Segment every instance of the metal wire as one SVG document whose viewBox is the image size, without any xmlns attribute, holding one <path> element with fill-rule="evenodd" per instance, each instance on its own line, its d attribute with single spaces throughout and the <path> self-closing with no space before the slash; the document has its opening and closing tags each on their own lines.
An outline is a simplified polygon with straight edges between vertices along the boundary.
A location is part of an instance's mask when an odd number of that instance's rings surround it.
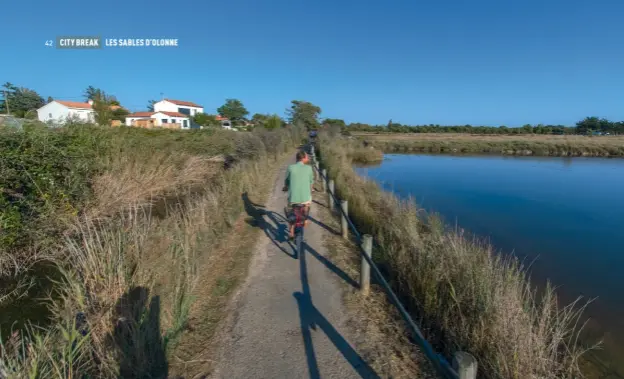
<svg viewBox="0 0 624 379">
<path fill-rule="evenodd" d="M 438 373 L 445 378 L 452 379 L 459 379 L 458 374 L 453 370 L 445 359 L 434 351 L 432 346 L 425 338 L 420 330 L 394 292 L 376 264 L 364 251 L 362 245 L 362 237 L 358 230 L 339 204 L 339 200 L 334 193 L 331 192 L 328 183 L 328 177 L 323 175 L 322 172 L 313 165 L 314 169 L 326 183 L 326 188 L 336 206 L 339 210 L 341 214 L 346 220 L 351 230 L 356 238 L 360 254 L 369 264 L 384 291 L 394 305 L 412 333 L 417 344 L 423 351 L 425 355 L 430 361 Z M 316 159 L 316 155 L 312 156 Z"/>
</svg>

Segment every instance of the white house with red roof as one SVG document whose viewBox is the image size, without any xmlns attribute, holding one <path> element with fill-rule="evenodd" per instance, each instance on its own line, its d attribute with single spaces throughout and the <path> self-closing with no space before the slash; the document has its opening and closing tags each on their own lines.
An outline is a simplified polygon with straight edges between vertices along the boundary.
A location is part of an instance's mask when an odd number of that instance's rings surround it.
<svg viewBox="0 0 624 379">
<path fill-rule="evenodd" d="M 176 100 L 168 99 L 164 99 L 154 104 L 154 111 L 157 112 L 161 111 L 182 113 L 192 117 L 193 116 L 198 113 L 204 113 L 204 109 L 203 106 L 187 101 Z"/>
<path fill-rule="evenodd" d="M 43 122 L 62 123 L 70 119 L 74 119 L 86 122 L 94 122 L 94 112 L 92 108 L 93 101 L 83 102 L 57 100 L 53 100 L 37 110 L 38 119 Z"/>
<path fill-rule="evenodd" d="M 188 115 L 176 112 L 159 111 L 161 112 L 136 112 L 126 116 L 126 126 L 141 126 L 150 125 L 150 127 L 166 127 L 171 128 L 175 123 L 182 129 L 191 129 L 191 121 Z M 145 121 L 150 121 L 150 123 L 146 125 Z"/>
<path fill-rule="evenodd" d="M 205 108 L 192 102 L 186 101 L 168 99 L 164 99 L 155 103 L 153 112 L 138 112 L 130 114 L 126 117 L 126 125 L 129 126 L 149 125 L 155 127 L 170 127 L 174 124 L 178 124 L 183 129 L 200 128 L 192 122 L 192 117 L 199 113 L 203 113 Z M 153 120 L 146 124 L 150 119 Z"/>
</svg>

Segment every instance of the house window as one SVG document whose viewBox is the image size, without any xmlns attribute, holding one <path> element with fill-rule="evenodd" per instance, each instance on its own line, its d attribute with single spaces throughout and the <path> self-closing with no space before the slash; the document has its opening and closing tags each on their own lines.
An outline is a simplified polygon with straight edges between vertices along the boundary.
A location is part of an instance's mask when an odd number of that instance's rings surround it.
<svg viewBox="0 0 624 379">
<path fill-rule="evenodd" d="M 184 119 L 186 120 L 183 120 L 183 127 L 186 128 L 188 127 L 188 120 Z"/>
<path fill-rule="evenodd" d="M 168 123 L 167 122 L 167 119 L 163 119 L 160 121 L 164 124 Z"/>
<path fill-rule="evenodd" d="M 190 115 L 190 109 L 188 108 L 178 108 L 178 112 L 186 115 Z"/>
<path fill-rule="evenodd" d="M 52 118 L 52 113 L 49 113 L 49 118 Z"/>
<path fill-rule="evenodd" d="M 171 118 L 170 123 L 175 123 L 175 121 L 176 120 L 172 119 Z"/>
</svg>

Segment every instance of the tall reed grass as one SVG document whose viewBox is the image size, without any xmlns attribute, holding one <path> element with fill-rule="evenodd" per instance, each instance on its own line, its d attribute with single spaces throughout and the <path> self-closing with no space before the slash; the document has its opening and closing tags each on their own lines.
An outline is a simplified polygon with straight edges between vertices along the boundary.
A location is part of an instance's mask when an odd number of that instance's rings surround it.
<svg viewBox="0 0 624 379">
<path fill-rule="evenodd" d="M 495 252 L 491 246 L 474 239 L 466 238 L 461 231 L 445 227 L 435 215 L 424 215 L 412 200 L 401 200 L 392 194 L 384 191 L 372 181 L 357 175 L 352 167 L 354 151 L 362 148 L 361 143 L 323 135 L 320 140 L 320 155 L 330 177 L 334 179 L 338 196 L 349 201 L 349 214 L 362 232 L 372 234 L 379 245 L 375 255 L 395 287 L 406 302 L 428 337 L 440 351 L 449 356 L 458 350 L 468 351 L 478 358 L 480 377 L 512 379 L 575 378 L 580 375 L 577 363 L 584 351 L 577 343 L 580 314 L 583 308 L 579 302 L 564 306 L 559 306 L 554 289 L 550 285 L 539 292 L 532 286 L 525 267 L 514 257 Z"/>
<path fill-rule="evenodd" d="M 170 355 L 188 326 L 189 315 L 196 297 L 204 294 L 196 287 L 199 276 L 211 276 L 211 267 L 220 264 L 213 259 L 213 252 L 243 211 L 242 192 L 254 193 L 264 186 L 274 165 L 275 159 L 301 142 L 304 133 L 296 128 L 248 133 L 222 132 L 191 133 L 164 131 L 102 130 L 85 126 L 86 130 L 98 135 L 97 154 L 76 156 L 87 166 L 82 187 L 88 193 L 69 204 L 69 209 L 54 203 L 49 214 L 39 206 L 39 193 L 25 193 L 31 209 L 41 210 L 41 216 L 31 220 L 38 223 L 56 215 L 63 221 L 50 227 L 55 233 L 34 235 L 20 232 L 20 244 L 5 245 L 0 255 L 2 281 L 9 278 L 18 279 L 14 288 L 22 296 L 31 297 L 32 293 L 24 290 L 37 278 L 37 273 L 28 270 L 32 262 L 43 259 L 57 269 L 53 286 L 44 299 L 30 298 L 35 302 L 44 302 L 49 312 L 45 319 L 20 320 L 31 326 L 16 328 L 4 323 L 0 343 L 0 378 L 146 377 L 168 377 Z M 40 139 L 50 140 L 46 133 L 63 133 L 81 148 L 93 139 L 82 130 L 53 131 L 37 130 L 38 135 L 9 135 L 8 140 L 25 139 L 37 144 Z M 228 168 L 210 157 L 230 155 L 238 163 Z M 54 170 L 35 160 L 24 158 L 24 162 L 39 170 L 56 174 Z M 16 295 L 8 294 L 0 306 L 10 308 Z M 17 145 L 12 145 L 16 155 L 31 154 Z M 66 145 L 56 145 L 57 152 L 68 154 Z M 4 170 L 14 176 L 19 174 L 9 164 Z M 63 192 L 62 185 L 45 189 Z M 10 182 L 0 182 L 7 188 Z M 40 253 L 30 252 L 36 247 Z"/>
</svg>

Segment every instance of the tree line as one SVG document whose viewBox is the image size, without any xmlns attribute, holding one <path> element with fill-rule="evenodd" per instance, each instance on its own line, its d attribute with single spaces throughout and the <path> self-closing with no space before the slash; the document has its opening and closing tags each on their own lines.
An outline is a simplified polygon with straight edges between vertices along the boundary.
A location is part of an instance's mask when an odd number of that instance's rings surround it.
<svg viewBox="0 0 624 379">
<path fill-rule="evenodd" d="M 310 129 L 318 129 L 321 124 L 320 118 L 321 108 L 309 102 L 300 100 L 292 100 L 290 107 L 285 110 L 285 119 L 274 113 L 256 113 L 248 119 L 249 112 L 241 100 L 230 98 L 225 100 L 224 104 L 216 109 L 216 114 L 204 113 L 199 113 L 193 116 L 193 121 L 197 124 L 203 126 L 221 126 L 218 116 L 229 119 L 234 126 L 247 128 L 254 127 L 263 127 L 269 129 L 281 128 L 289 124 L 297 124 Z M 37 119 L 37 109 L 55 100 L 50 96 L 46 100 L 34 90 L 17 86 L 7 81 L 0 90 L 0 114 L 10 114 L 16 117 Z M 124 122 L 130 112 L 119 102 L 115 96 L 93 86 L 88 86 L 84 91 L 82 96 L 85 102 L 91 100 L 95 116 L 95 122 L 100 125 L 110 125 L 111 121 L 116 120 Z M 149 100 L 146 107 L 148 111 L 154 111 L 155 100 Z"/>
<path fill-rule="evenodd" d="M 624 134 L 624 121 L 614 122 L 603 118 L 593 117 L 588 117 L 578 122 L 575 126 L 553 125 L 547 125 L 541 124 L 535 125 L 527 124 L 521 127 L 513 127 L 501 126 L 497 127 L 487 126 L 459 125 L 461 126 L 444 126 L 431 124 L 427 125 L 405 125 L 391 121 L 386 125 L 373 125 L 362 123 L 351 123 L 345 126 L 346 130 L 350 131 L 373 132 L 406 133 L 458 133 L 481 134 L 500 134 L 504 135 L 527 134 L 554 135 L 589 134 L 596 133 L 620 135 L 618 134 Z M 334 124 L 337 121 L 345 124 L 343 120 L 334 120 Z"/>
<path fill-rule="evenodd" d="M 310 130 L 331 126 L 349 131 L 405 133 L 457 133 L 514 135 L 519 134 L 532 134 L 559 135 L 600 133 L 605 134 L 624 134 L 624 121 L 614 122 L 600 117 L 588 117 L 578 122 L 574 126 L 533 124 L 527 124 L 521 127 L 458 125 L 454 126 L 428 125 L 406 125 L 390 121 L 385 125 L 374 125 L 363 123 L 354 123 L 346 124 L 343 119 L 326 118 L 321 120 L 321 108 L 313 103 L 301 100 L 292 100 L 289 108 L 284 111 L 287 117 L 283 118 L 276 114 L 255 113 L 248 119 L 249 113 L 241 100 L 229 98 L 217 109 L 215 114 L 205 113 L 196 114 L 192 120 L 197 124 L 203 126 L 221 126 L 218 116 L 229 119 L 235 127 L 261 127 L 272 129 L 283 127 L 287 124 L 299 124 Z M 16 86 L 7 81 L 0 91 L 0 113 L 8 113 L 21 118 L 37 118 L 36 109 L 54 100 L 48 96 L 47 101 L 34 90 Z M 124 122 L 129 113 L 114 96 L 99 88 L 89 86 L 83 93 L 84 101 L 92 100 L 96 123 L 107 126 L 113 120 Z M 155 100 L 149 100 L 147 106 L 148 111 L 153 111 Z"/>
</svg>

